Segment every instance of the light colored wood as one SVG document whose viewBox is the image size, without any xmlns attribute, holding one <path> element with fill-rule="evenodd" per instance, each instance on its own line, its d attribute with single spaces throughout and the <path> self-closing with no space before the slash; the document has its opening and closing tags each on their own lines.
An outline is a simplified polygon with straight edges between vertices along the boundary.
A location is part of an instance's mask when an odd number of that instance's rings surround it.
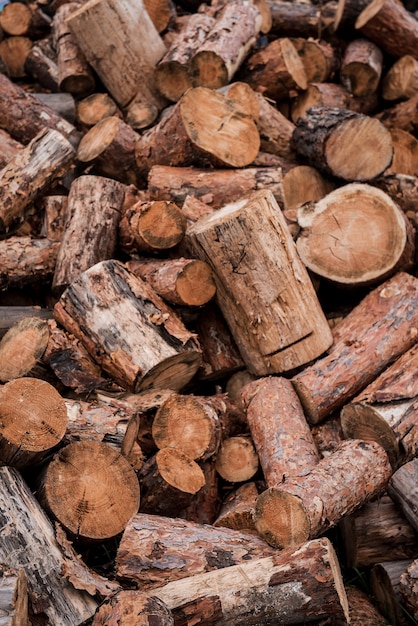
<svg viewBox="0 0 418 626">
<path fill-rule="evenodd" d="M 283 175 L 283 200 L 285 211 L 297 209 L 306 203 L 312 203 L 317 202 L 329 194 L 334 188 L 334 183 L 322 176 L 316 168 L 306 165 L 296 165 Z"/>
<path fill-rule="evenodd" d="M 359 38 L 349 42 L 344 52 L 344 56 L 341 63 L 340 74 L 340 79 L 343 85 L 355 96 L 366 96 L 371 93 L 375 93 L 379 85 L 383 66 L 383 54 L 380 48 L 372 42 L 366 39 Z"/>
<path fill-rule="evenodd" d="M 394 156 L 390 167 L 386 170 L 385 175 L 398 174 L 416 177 L 418 176 L 418 140 L 413 134 L 401 129 L 391 129 L 391 133 L 394 150 Z"/>
<path fill-rule="evenodd" d="M 382 95 L 385 100 L 390 101 L 402 100 L 410 98 L 418 93 L 418 60 L 411 55 L 405 55 L 398 59 L 389 69 L 382 82 Z"/>
<path fill-rule="evenodd" d="M 28 596 L 27 581 L 24 569 L 13 569 L 0 566 L 0 626 L 28 626 Z"/>
<path fill-rule="evenodd" d="M 5 382 L 26 376 L 36 377 L 37 365 L 42 359 L 48 343 L 49 333 L 47 320 L 37 317 L 33 317 L 28 314 L 9 328 L 0 341 L 0 381 Z"/>
<path fill-rule="evenodd" d="M 253 516 L 255 508 L 256 500 L 258 496 L 258 490 L 255 482 L 245 482 L 244 484 L 231 491 L 222 502 L 217 518 L 212 524 L 216 527 L 224 527 L 247 532 L 256 533 Z"/>
<path fill-rule="evenodd" d="M 135 590 L 122 590 L 102 603 L 95 614 L 92 622 L 92 626 L 119 626 L 122 622 L 126 626 L 153 626 L 155 623 L 159 626 L 174 626 L 174 622 L 170 611 L 162 601 L 145 593 L 141 593 Z"/>
<path fill-rule="evenodd" d="M 222 441 L 216 456 L 216 469 L 219 475 L 225 480 L 232 483 L 241 483 L 252 479 L 258 471 L 259 465 L 259 457 L 253 442 L 249 435 L 237 435 L 235 436 L 226 438 Z"/>
</svg>

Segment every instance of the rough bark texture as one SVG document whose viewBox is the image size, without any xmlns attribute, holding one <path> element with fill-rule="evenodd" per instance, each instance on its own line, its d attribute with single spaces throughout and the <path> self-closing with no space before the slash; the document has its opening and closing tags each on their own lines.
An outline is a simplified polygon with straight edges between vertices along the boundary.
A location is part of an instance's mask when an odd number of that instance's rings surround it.
<svg viewBox="0 0 418 626">
<path fill-rule="evenodd" d="M 171 613 L 164 603 L 157 598 L 147 594 L 132 590 L 122 590 L 101 604 L 92 621 L 92 626 L 118 626 L 122 623 L 126 626 L 135 626 L 139 624 L 142 626 L 173 626 L 174 622 Z"/>
<path fill-rule="evenodd" d="M 414 459 L 406 463 L 396 470 L 389 481 L 388 488 L 388 493 L 398 505 L 415 531 L 418 532 L 417 503 L 418 495 L 416 485 L 416 481 L 418 470 L 418 461 L 415 457 Z"/>
<path fill-rule="evenodd" d="M 376 563 L 373 567 L 370 574 L 370 583 L 372 592 L 378 607 L 388 620 L 390 624 L 397 624 L 400 626 L 408 626 L 409 621 L 404 612 L 403 606 L 403 600 L 400 588 L 400 582 L 401 576 L 407 570 L 408 566 L 412 563 L 413 559 L 406 559 L 408 560 L 391 561 L 380 563 Z"/>
</svg>

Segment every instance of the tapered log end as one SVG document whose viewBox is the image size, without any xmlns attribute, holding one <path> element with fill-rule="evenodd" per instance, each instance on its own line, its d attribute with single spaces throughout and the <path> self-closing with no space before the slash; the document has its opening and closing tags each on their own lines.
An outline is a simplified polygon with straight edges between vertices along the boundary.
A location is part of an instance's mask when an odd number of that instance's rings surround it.
<svg viewBox="0 0 418 626">
<path fill-rule="evenodd" d="M 143 376 L 142 373 L 138 376 L 134 388 L 136 393 L 149 389 L 171 389 L 175 391 L 179 391 L 185 387 L 192 379 L 199 369 L 202 364 L 202 356 L 201 352 L 193 350 L 187 350 L 177 355 L 170 357 L 159 363 Z"/>
<path fill-rule="evenodd" d="M 282 548 L 290 547 L 304 542 L 308 540 L 310 535 L 310 525 L 308 515 L 300 498 L 282 491 L 276 487 L 272 487 L 261 493 L 256 502 L 254 517 L 256 530 L 269 544 L 275 547 Z"/>
</svg>

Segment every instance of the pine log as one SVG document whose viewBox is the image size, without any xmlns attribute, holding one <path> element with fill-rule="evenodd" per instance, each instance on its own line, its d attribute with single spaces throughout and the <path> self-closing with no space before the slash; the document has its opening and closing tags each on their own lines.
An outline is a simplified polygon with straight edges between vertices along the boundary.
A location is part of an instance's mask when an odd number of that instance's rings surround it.
<svg viewBox="0 0 418 626">
<path fill-rule="evenodd" d="M 253 441 L 259 457 L 267 487 L 272 487 L 287 480 L 291 476 L 309 472 L 319 462 L 319 455 L 310 430 L 297 395 L 290 381 L 282 377 L 267 377 L 252 382 L 246 385 L 241 392 Z"/>
<path fill-rule="evenodd" d="M 74 159 L 74 150 L 68 140 L 59 132 L 49 128 L 45 128 L 13 159 L 0 172 L 0 227 L 2 231 L 7 230 L 15 220 L 20 218 L 30 203 L 37 197 L 56 179 L 67 171 Z"/>
<path fill-rule="evenodd" d="M 23 318 L 12 325 L 3 336 L 0 342 L 0 380 L 2 383 L 25 376 L 42 378 L 42 366 L 38 365 L 42 359 L 48 344 L 49 335 L 48 324 L 46 320 L 39 317 L 29 316 Z"/>
<path fill-rule="evenodd" d="M 287 218 L 289 210 L 296 209 L 307 203 L 314 203 L 326 197 L 334 188 L 334 184 L 325 178 L 313 167 L 306 165 L 297 165 L 284 174 L 283 181 L 283 195 L 284 213 Z"/>
<path fill-rule="evenodd" d="M 40 200 L 40 204 L 44 217 L 40 235 L 52 241 L 57 241 L 61 242 L 64 228 L 65 217 L 67 212 L 68 200 L 68 196 L 60 195 L 46 195 Z"/>
<path fill-rule="evenodd" d="M 353 514 L 344 517 L 339 524 L 339 535 L 341 542 L 341 561 L 347 569 L 370 567 L 379 562 L 393 561 L 412 558 L 416 555 L 418 546 L 418 536 L 398 505 L 387 494 L 366 504 Z"/>
<path fill-rule="evenodd" d="M 95 614 L 92 622 L 92 626 L 118 626 L 123 623 L 126 626 L 132 625 L 151 626 L 175 626 L 171 613 L 164 603 L 154 596 L 133 590 L 121 590 L 101 604 Z"/>
<path fill-rule="evenodd" d="M 415 301 L 418 284 L 413 276 L 400 272 L 370 292 L 335 328 L 333 334 L 334 342 L 328 354 L 293 377 L 292 380 L 303 406 L 307 417 L 311 423 L 318 423 L 348 402 L 376 378 L 384 369 L 416 343 L 418 321 L 415 317 L 416 305 Z"/>
<path fill-rule="evenodd" d="M 53 28 L 54 44 L 57 52 L 58 84 L 60 91 L 67 92 L 79 97 L 83 97 L 94 91 L 95 85 L 95 79 L 90 66 L 87 61 L 82 51 L 78 45 L 67 23 L 67 19 L 79 6 L 79 2 L 66 2 L 55 11 L 53 23 Z"/>
<path fill-rule="evenodd" d="M 10 36 L 0 42 L 0 60 L 4 67 L 4 72 L 8 77 L 13 79 L 24 78 L 26 75 L 25 65 L 26 59 L 32 47 L 33 43 L 30 38 L 21 36 Z"/>
<path fill-rule="evenodd" d="M 216 519 L 212 524 L 216 527 L 224 527 L 246 532 L 256 533 L 253 516 L 254 514 L 256 501 L 259 493 L 255 482 L 246 482 L 230 492 L 223 501 Z"/>
<path fill-rule="evenodd" d="M 295 160 L 296 156 L 290 145 L 290 141 L 294 130 L 294 124 L 287 118 L 275 107 L 259 92 L 255 92 L 258 105 L 258 118 L 256 122 L 260 137 L 260 149 L 265 152 L 277 155 L 291 161 Z"/>
<path fill-rule="evenodd" d="M 125 211 L 120 223 L 119 242 L 120 247 L 128 253 L 137 252 L 148 254 L 153 254 L 173 248 L 181 242 L 186 230 L 186 220 L 180 209 L 175 202 L 161 200 L 139 201 Z"/>
<path fill-rule="evenodd" d="M 418 191 L 418 177 L 401 174 L 387 174 L 373 181 L 373 185 L 381 189 L 391 197 L 394 201 L 404 212 L 414 225 L 417 227 L 416 210 L 416 199 Z"/>
<path fill-rule="evenodd" d="M 9 35 L 25 35 L 28 33 L 32 18 L 32 12 L 30 7 L 26 4 L 22 2 L 14 2 L 14 3 L 5 5 L 2 9 L 0 16 L 0 26 L 3 32 Z"/>
<path fill-rule="evenodd" d="M 222 441 L 216 456 L 216 469 L 219 475 L 225 480 L 231 483 L 238 483 L 250 480 L 256 475 L 259 467 L 259 458 L 251 437 L 248 435 L 239 435 L 226 438 Z"/>
<path fill-rule="evenodd" d="M 115 116 L 122 117 L 122 114 L 116 103 L 107 92 L 103 93 L 98 92 L 90 95 L 77 102 L 77 109 L 76 116 L 79 126 L 83 129 L 85 133 L 103 119 L 109 117 Z"/>
<path fill-rule="evenodd" d="M 337 2 L 331 1 L 327 2 L 323 5 L 317 5 L 312 3 L 298 2 L 294 2 L 290 3 L 282 0 L 269 0 L 272 22 L 270 34 L 289 37 L 311 37 L 320 39 L 322 35 L 325 37 L 333 32 L 333 27 L 335 15 L 337 8 Z"/>
<path fill-rule="evenodd" d="M 338 0 L 333 25 L 333 30 L 336 32 L 348 32 L 353 37 L 358 35 L 355 30 L 355 23 L 362 10 L 369 4 L 368 0 Z"/>
<path fill-rule="evenodd" d="M 215 457 L 211 457 L 206 461 L 198 463 L 204 475 L 205 483 L 201 489 L 194 495 L 192 500 L 189 505 L 185 507 L 182 511 L 178 513 L 178 517 L 199 524 L 213 524 L 218 514 L 220 502 L 220 478 L 216 470 L 216 461 Z"/>
<path fill-rule="evenodd" d="M 337 412 L 337 414 L 330 416 L 330 418 L 319 424 L 311 425 L 311 431 L 314 441 L 319 453 L 321 459 L 333 453 L 338 446 L 344 439 L 341 423 L 340 415 Z"/>
<path fill-rule="evenodd" d="M 305 475 L 291 476 L 284 482 L 262 492 L 257 499 L 254 516 L 255 526 L 258 532 L 267 542 L 276 547 L 283 548 L 317 537 L 340 522 L 343 517 L 352 513 L 385 490 L 392 471 L 387 455 L 383 448 L 377 443 L 352 439 L 342 442 L 332 454 L 324 458 Z"/>
<path fill-rule="evenodd" d="M 74 145 L 79 139 L 79 135 L 73 125 L 68 122 L 49 107 L 40 102 L 34 95 L 26 91 L 16 83 L 8 79 L 5 75 L 0 73 L 0 127 L 8 132 L 16 140 L 26 145 L 40 133 L 45 133 L 47 129 L 54 129 L 63 135 Z"/>
<path fill-rule="evenodd" d="M 293 146 L 300 156 L 306 158 L 308 162 L 326 174 L 338 177 L 348 181 L 367 181 L 380 175 L 390 165 L 393 154 L 391 135 L 379 120 L 356 112 L 334 107 L 320 106 L 313 106 L 304 115 L 297 120 L 295 130 L 292 137 Z"/>
<path fill-rule="evenodd" d="M 139 93 L 155 114 L 155 118 L 158 112 L 157 99 L 154 94 L 153 73 L 154 68 L 165 52 L 165 46 L 142 1 L 122 0 L 116 6 L 107 0 L 95 0 L 83 4 L 67 18 L 67 24 L 88 62 L 96 72 L 110 94 L 121 107 L 127 106 Z"/>
<path fill-rule="evenodd" d="M 373 0 L 362 10 L 355 23 L 355 28 L 361 32 L 364 36 L 375 43 L 390 55 L 399 58 L 405 55 L 410 54 L 418 59 L 418 24 L 416 19 L 405 7 L 402 3 L 395 0 Z"/>
<path fill-rule="evenodd" d="M 264 96 L 277 101 L 289 97 L 291 92 L 307 89 L 307 79 L 303 63 L 292 41 L 288 38 L 277 38 L 272 41 L 264 48 L 255 52 L 248 57 L 243 67 L 243 78 L 254 90 L 259 92 Z"/>
<path fill-rule="evenodd" d="M 48 320 L 52 318 L 52 310 L 35 305 L 34 306 L 28 305 L 7 305 L 3 306 L 0 306 L 0 337 L 3 338 L 6 333 L 15 325 L 25 318 L 35 318 Z"/>
<path fill-rule="evenodd" d="M 411 55 L 404 55 L 395 62 L 389 69 L 382 82 L 382 95 L 384 99 L 388 101 L 405 100 L 412 97 L 418 93 L 418 60 Z"/>
<path fill-rule="evenodd" d="M 29 235 L 25 236 L 12 236 L 6 239 L 0 240 L 0 264 L 2 268 L 2 273 L 0 277 L 0 287 L 3 291 L 9 288 L 17 287 L 21 288 L 30 285 L 49 283 L 53 276 L 59 248 L 59 242 L 46 239 L 33 238 Z"/>
<path fill-rule="evenodd" d="M 175 624 L 187 626 L 198 623 L 202 626 L 236 624 L 247 626 L 254 623 L 254 615 L 260 624 L 298 624 L 329 616 L 334 623 L 338 620 L 348 624 L 348 612 L 347 599 L 336 555 L 328 539 L 322 538 L 279 553 L 273 556 L 241 563 L 237 565 L 171 582 L 151 591 L 169 607 L 173 614 Z"/>
<path fill-rule="evenodd" d="M 400 580 L 401 576 L 412 562 L 412 558 L 407 560 L 391 561 L 380 563 L 376 563 L 372 568 L 370 574 L 370 586 L 377 605 L 381 612 L 388 619 L 390 624 L 396 624 L 400 626 L 408 626 L 409 622 L 401 605 L 403 601 L 400 591 Z"/>
<path fill-rule="evenodd" d="M 344 406 L 341 412 L 341 423 L 345 437 L 371 439 L 381 444 L 385 449 L 394 468 L 399 466 L 411 460 L 418 454 L 418 431 L 416 425 L 418 406 L 418 383 L 415 373 L 415 365 L 418 361 L 418 346 L 415 344 L 387 368 L 356 397 L 349 403 Z"/>
<path fill-rule="evenodd" d="M 27 579 L 23 568 L 15 569 L 4 567 L 0 565 L 0 626 L 25 626 L 29 623 L 28 618 L 28 600 Z"/>
<path fill-rule="evenodd" d="M 343 85 L 355 96 L 366 96 L 371 93 L 375 93 L 379 85 L 381 75 L 383 66 L 383 54 L 380 48 L 372 42 L 366 39 L 354 39 L 347 44 L 341 64 L 340 73 L 340 79 Z"/>
<path fill-rule="evenodd" d="M 128 521 L 138 510 L 140 499 L 139 486 L 135 472 L 126 459 L 109 445 L 98 441 L 82 441 L 67 445 L 57 453 L 38 479 L 37 496 L 45 509 L 73 536 L 87 540 L 104 539 L 114 537 L 123 531 Z"/>
<path fill-rule="evenodd" d="M 260 191 L 222 209 L 212 216 L 200 220 L 189 228 L 186 236 L 197 258 L 207 261 L 213 269 L 217 286 L 217 301 L 249 371 L 257 375 L 263 375 L 291 370 L 317 357 L 331 345 L 331 334 L 305 268 L 297 257 L 295 245 L 271 191 Z M 286 309 L 291 310 L 292 328 L 288 326 Z"/>
<path fill-rule="evenodd" d="M 142 135 L 136 144 L 136 158 L 138 167 L 145 178 L 153 165 L 188 166 L 193 165 L 223 167 L 243 167 L 251 164 L 257 155 L 260 144 L 259 133 L 252 117 L 243 115 L 241 107 L 237 111 L 237 105 L 218 91 L 202 87 L 190 88 L 175 105 L 167 113 L 160 122 Z"/>
<path fill-rule="evenodd" d="M 317 82 L 324 82 L 333 79 L 334 75 L 340 64 L 335 48 L 328 42 L 323 40 L 303 37 L 291 39 L 302 60 L 308 83 Z"/>
<path fill-rule="evenodd" d="M 0 472 L 0 527 L 2 531 L 2 540 L 0 544 L 0 562 L 6 567 L 24 570 L 27 578 L 30 606 L 35 618 L 41 619 L 46 615 L 52 626 L 73 626 L 93 616 L 98 602 L 86 591 L 77 589 L 68 579 L 62 576 L 62 570 L 65 566 L 66 560 L 57 541 L 50 521 L 17 470 L 9 467 L 1 467 Z"/>
<path fill-rule="evenodd" d="M 120 579 L 136 585 L 143 590 L 150 590 L 172 581 L 235 565 L 251 560 L 274 555 L 277 551 L 256 535 L 226 528 L 216 528 L 183 520 L 139 513 L 130 520 L 125 529 L 117 551 L 116 562 L 116 576 Z"/>
<path fill-rule="evenodd" d="M 175 517 L 178 513 L 192 502 L 194 495 L 205 485 L 205 479 L 202 469 L 195 461 L 178 449 L 167 447 L 160 450 L 145 463 L 138 473 L 141 491 L 141 501 L 140 512 L 149 514 Z"/>
<path fill-rule="evenodd" d="M 375 116 L 387 129 L 398 128 L 414 134 L 418 127 L 418 93 L 411 97 L 394 105 L 393 107 L 384 109 L 375 115 Z"/>
<path fill-rule="evenodd" d="M 418 603 L 416 583 L 418 576 L 418 561 L 414 560 L 411 564 L 408 565 L 404 573 L 400 577 L 400 589 L 401 597 L 409 613 L 412 613 L 412 618 L 417 619 L 418 615 Z"/>
<path fill-rule="evenodd" d="M 180 389 L 191 380 L 200 365 L 201 355 L 194 335 L 186 329 L 178 317 L 157 295 L 148 285 L 128 271 L 118 261 L 111 260 L 100 262 L 81 274 L 66 290 L 54 307 L 54 318 L 79 339 L 101 367 L 127 390 L 137 392 L 150 387 Z"/>
<path fill-rule="evenodd" d="M 142 186 L 143 180 L 136 164 L 135 153 L 135 145 L 139 136 L 130 126 L 116 115 L 112 115 L 99 121 L 84 134 L 78 146 L 77 153 L 77 159 L 80 164 L 94 166 L 94 173 L 116 179 L 127 185 L 132 184 L 138 186 Z"/>
<path fill-rule="evenodd" d="M 113 258 L 117 246 L 119 222 L 121 218 L 125 192 L 125 186 L 114 179 L 97 176 L 85 175 L 75 179 L 71 185 L 68 198 L 63 234 L 58 253 L 52 285 L 52 289 L 59 294 L 84 271 L 98 262 Z"/>
<path fill-rule="evenodd" d="M 261 167 L 248 167 L 240 169 L 216 169 L 212 170 L 193 167 L 177 167 L 158 165 L 154 165 L 149 172 L 148 186 L 152 199 L 176 202 L 180 207 L 190 195 L 204 202 L 214 209 L 219 209 L 228 203 L 238 200 L 247 193 L 261 189 L 271 190 L 278 203 L 283 204 L 283 172 L 281 168 Z"/>
<path fill-rule="evenodd" d="M 346 586 L 346 592 L 349 608 L 350 622 L 350 626 L 390 626 L 382 614 L 378 611 L 368 593 L 356 587 L 352 587 Z"/>
<path fill-rule="evenodd" d="M 58 68 L 55 53 L 51 53 L 51 38 L 45 38 L 45 39 L 34 42 L 25 59 L 25 72 L 39 83 L 38 84 L 54 93 L 59 91 L 58 80 Z"/>
<path fill-rule="evenodd" d="M 415 258 L 415 234 L 411 224 L 400 209 L 387 194 L 370 185 L 359 183 L 352 183 L 338 188 L 317 202 L 300 206 L 298 212 L 298 223 L 302 229 L 297 239 L 297 250 L 306 267 L 313 273 L 334 283 L 349 286 L 370 286 L 381 282 L 400 271 L 408 271 L 413 267 Z"/>
<path fill-rule="evenodd" d="M 10 465 L 19 469 L 40 464 L 52 449 L 59 444 L 65 434 L 67 422 L 67 414 L 63 399 L 56 389 L 48 382 L 28 377 L 11 380 L 0 388 L 0 412 L 1 416 L 0 449 L 0 465 Z"/>
<path fill-rule="evenodd" d="M 232 1 L 225 4 L 207 36 L 191 58 L 190 65 L 190 72 L 192 79 L 192 85 L 196 87 L 201 86 L 216 89 L 230 83 L 233 77 L 250 51 L 254 47 L 262 26 L 262 15 L 255 3 L 245 3 Z"/>
<path fill-rule="evenodd" d="M 397 504 L 415 531 L 418 532 L 417 501 L 418 495 L 416 485 L 416 480 L 418 472 L 418 460 L 415 458 L 405 463 L 395 471 L 390 480 L 388 486 L 388 493 Z"/>
</svg>

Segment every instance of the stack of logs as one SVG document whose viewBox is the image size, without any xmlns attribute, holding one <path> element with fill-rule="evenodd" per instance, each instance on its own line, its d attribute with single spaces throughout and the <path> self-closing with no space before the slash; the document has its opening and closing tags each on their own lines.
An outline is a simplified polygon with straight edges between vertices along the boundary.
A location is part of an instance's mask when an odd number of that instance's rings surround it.
<svg viewBox="0 0 418 626">
<path fill-rule="evenodd" d="M 413 4 L 396 0 L 330 0 L 324 3 L 277 0 L 178 0 L 20 0 L 3 5 L 0 17 L 0 623 L 8 626 L 229 625 L 305 624 L 374 626 L 418 623 L 418 425 L 418 292 L 416 231 L 418 221 L 418 23 Z M 345 574 L 358 568 L 367 573 L 373 597 L 350 585 Z"/>
</svg>

